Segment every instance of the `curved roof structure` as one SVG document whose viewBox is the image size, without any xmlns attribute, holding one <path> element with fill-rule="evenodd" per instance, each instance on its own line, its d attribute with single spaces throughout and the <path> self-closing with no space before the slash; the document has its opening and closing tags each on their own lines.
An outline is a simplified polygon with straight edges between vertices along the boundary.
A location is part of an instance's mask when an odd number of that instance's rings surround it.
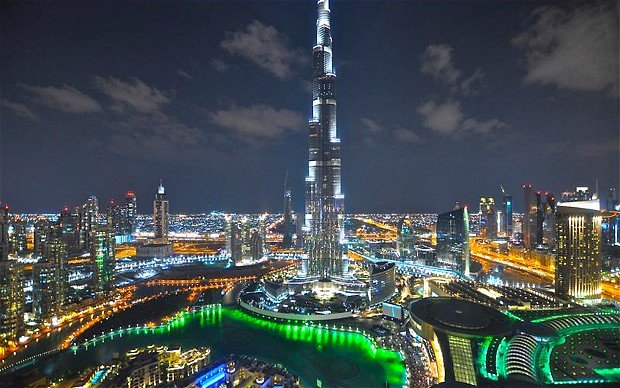
<svg viewBox="0 0 620 388">
<path fill-rule="evenodd" d="M 506 336 L 512 334 L 512 323 L 508 317 L 495 309 L 476 303 L 461 299 L 453 298 L 441 297 L 439 298 L 423 298 L 412 303 L 409 308 L 411 316 L 415 319 L 426 323 L 432 325 L 434 329 L 440 331 L 455 335 L 467 337 L 490 336 Z"/>
</svg>

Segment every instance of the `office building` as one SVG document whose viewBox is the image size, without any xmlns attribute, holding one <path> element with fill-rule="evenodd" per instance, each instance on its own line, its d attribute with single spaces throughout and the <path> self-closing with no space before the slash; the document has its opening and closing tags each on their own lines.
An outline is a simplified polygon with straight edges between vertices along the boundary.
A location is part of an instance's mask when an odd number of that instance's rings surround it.
<svg viewBox="0 0 620 388">
<path fill-rule="evenodd" d="M 531 227 L 532 225 L 532 184 L 523 184 L 524 194 L 524 213 L 522 221 L 523 246 L 527 250 L 531 249 L 532 245 L 531 235 L 532 233 Z"/>
<path fill-rule="evenodd" d="M 46 243 L 43 256 L 43 261 L 33 265 L 33 285 L 32 302 L 33 312 L 39 321 L 48 321 L 60 315 L 66 300 L 69 287 L 67 255 L 66 246 L 58 236 L 50 237 L 50 241 Z"/>
<path fill-rule="evenodd" d="M 35 221 L 34 227 L 33 240 L 34 247 L 33 252 L 34 257 L 42 257 L 44 253 L 45 245 L 48 239 L 49 231 L 50 226 L 48 221 L 44 218 L 40 218 Z"/>
<path fill-rule="evenodd" d="M 115 264 L 115 242 L 114 237 L 109 228 L 103 225 L 98 225 L 94 227 L 91 238 L 91 262 L 93 273 L 92 281 L 93 289 L 98 292 L 107 292 L 113 289 L 113 283 Z"/>
<path fill-rule="evenodd" d="M 557 253 L 555 271 L 555 288 L 558 295 L 586 303 L 600 301 L 602 291 L 601 276 L 601 216 L 599 200 L 577 193 L 573 196 L 564 196 L 562 202 L 557 203 L 556 220 L 556 239 Z"/>
<path fill-rule="evenodd" d="M 9 235 L 10 253 L 15 256 L 22 256 L 26 255 L 27 251 L 27 238 L 26 221 L 17 216 L 15 216 L 12 221 L 9 228 Z"/>
<path fill-rule="evenodd" d="M 410 216 L 404 216 L 400 221 L 397 228 L 397 232 L 396 249 L 400 259 L 403 260 L 407 259 L 411 259 L 414 257 L 415 249 L 415 237 L 412 222 Z"/>
<path fill-rule="evenodd" d="M 512 238 L 514 232 L 513 229 L 513 202 L 512 195 L 507 192 L 503 186 L 501 186 L 502 196 L 502 228 L 501 230 L 503 235 L 509 238 Z"/>
<path fill-rule="evenodd" d="M 313 70 L 313 101 L 312 118 L 309 122 L 309 150 L 308 173 L 306 180 L 306 224 L 308 259 L 304 265 L 306 274 L 311 277 L 326 278 L 345 275 L 347 271 L 347 264 L 343 254 L 344 226 L 344 195 L 341 190 L 341 165 L 340 144 L 336 119 L 336 75 L 333 68 L 333 59 L 329 0 L 318 0 L 317 40 L 312 52 Z"/>
<path fill-rule="evenodd" d="M 377 262 L 372 264 L 370 277 L 369 300 L 370 305 L 372 305 L 383 302 L 391 298 L 396 291 L 396 265 L 392 262 Z"/>
<path fill-rule="evenodd" d="M 160 179 L 158 190 L 153 203 L 153 218 L 154 242 L 157 243 L 169 244 L 169 202 L 166 196 L 163 183 Z"/>
<path fill-rule="evenodd" d="M 129 241 L 132 241 L 136 230 L 137 208 L 137 201 L 136 196 L 134 191 L 128 190 L 125 195 L 125 201 L 123 207 L 121 208 L 123 223 L 123 234 L 128 237 Z"/>
<path fill-rule="evenodd" d="M 470 268 L 469 233 L 469 218 L 467 208 L 463 207 L 446 213 L 439 214 L 437 218 L 436 229 L 437 236 L 436 259 L 439 264 L 447 265 L 456 270 L 468 276 Z"/>
<path fill-rule="evenodd" d="M 89 251 L 91 244 L 91 239 L 93 228 L 98 223 L 99 212 L 98 199 L 94 196 L 90 196 L 81 208 L 79 213 L 80 215 L 81 251 Z M 70 247 L 67 248 L 71 251 Z"/>
<path fill-rule="evenodd" d="M 73 211 L 67 206 L 65 206 L 60 214 L 58 221 L 59 221 L 61 237 L 67 248 L 70 255 L 79 255 L 83 253 L 85 241 L 88 241 L 88 236 L 85 231 L 90 228 L 89 224 L 85 224 L 87 218 L 80 208 Z M 81 218 L 84 222 L 80 222 Z"/>
<path fill-rule="evenodd" d="M 494 241 L 497 237 L 498 229 L 497 216 L 495 204 L 495 200 L 491 197 L 487 198 L 482 197 L 479 204 L 480 222 L 480 229 L 479 236 L 484 239 L 488 241 Z"/>
<path fill-rule="evenodd" d="M 24 331 L 24 306 L 25 302 L 24 289 L 24 277 L 22 265 L 8 258 L 10 248 L 8 231 L 9 227 L 9 206 L 5 204 L 0 207 L 0 344 L 15 344 Z"/>
</svg>

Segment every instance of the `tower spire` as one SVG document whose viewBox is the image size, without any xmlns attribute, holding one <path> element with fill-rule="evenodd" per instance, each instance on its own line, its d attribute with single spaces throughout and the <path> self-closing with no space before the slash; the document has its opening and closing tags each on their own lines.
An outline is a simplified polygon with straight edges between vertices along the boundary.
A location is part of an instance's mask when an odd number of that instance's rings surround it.
<svg viewBox="0 0 620 388">
<path fill-rule="evenodd" d="M 323 278 L 346 275 L 346 262 L 343 258 L 344 222 L 344 196 L 341 191 L 341 168 L 340 141 L 338 137 L 336 115 L 336 75 L 333 70 L 333 60 L 329 0 L 317 0 L 317 40 L 312 52 L 314 66 L 312 118 L 309 122 L 309 164 L 306 182 L 306 204 L 305 231 L 308 235 L 308 258 L 302 270 L 309 276 Z"/>
</svg>

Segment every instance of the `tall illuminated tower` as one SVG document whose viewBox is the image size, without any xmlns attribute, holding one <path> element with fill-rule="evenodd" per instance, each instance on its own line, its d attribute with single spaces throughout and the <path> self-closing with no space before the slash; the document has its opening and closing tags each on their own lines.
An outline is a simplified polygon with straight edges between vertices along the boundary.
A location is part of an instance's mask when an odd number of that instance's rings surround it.
<svg viewBox="0 0 620 388">
<path fill-rule="evenodd" d="M 24 306 L 25 302 L 24 293 L 24 279 L 23 268 L 21 264 L 8 258 L 9 250 L 9 238 L 8 234 L 9 220 L 9 207 L 5 204 L 0 207 L 0 346 L 9 343 L 15 344 L 24 330 Z"/>
<path fill-rule="evenodd" d="M 330 26 L 330 15 L 329 0 L 318 0 L 317 37 L 316 44 L 313 48 L 313 111 L 312 118 L 309 122 L 309 166 L 306 181 L 306 203 L 305 230 L 308 236 L 307 246 L 308 258 L 303 270 L 309 276 L 323 278 L 343 275 L 347 272 L 346 263 L 343 257 L 343 240 L 344 196 L 341 191 L 341 168 L 340 141 L 338 137 L 336 119 L 336 75 L 333 68 L 332 41 Z"/>
<path fill-rule="evenodd" d="M 169 200 L 166 198 L 165 189 L 161 180 L 153 204 L 153 220 L 154 238 L 154 242 L 166 244 L 168 243 L 169 231 L 168 221 L 169 217 Z"/>
<path fill-rule="evenodd" d="M 555 284 L 556 294 L 586 303 L 594 303 L 600 301 L 602 292 L 601 261 L 601 219 L 600 204 L 598 199 L 573 200 L 558 202 L 556 214 L 556 234 L 557 254 L 555 270 Z"/>
</svg>

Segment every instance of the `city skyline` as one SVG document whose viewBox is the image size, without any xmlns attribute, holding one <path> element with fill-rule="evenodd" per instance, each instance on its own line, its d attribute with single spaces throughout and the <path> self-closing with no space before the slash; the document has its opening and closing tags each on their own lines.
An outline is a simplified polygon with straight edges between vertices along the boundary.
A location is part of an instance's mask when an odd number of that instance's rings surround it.
<svg viewBox="0 0 620 388">
<path fill-rule="evenodd" d="M 167 184 L 173 213 L 219 210 L 241 212 L 280 211 L 282 176 L 288 170 L 294 210 L 302 210 L 304 199 L 304 155 L 307 145 L 306 120 L 310 118 L 308 86 L 311 63 L 313 1 L 288 3 L 212 3 L 184 5 L 161 4 L 142 13 L 139 4 L 68 4 L 63 15 L 53 4 L 3 3 L 2 26 L 2 63 L 2 120 L 0 198 L 18 212 L 58 212 L 65 203 L 73 207 L 94 194 L 104 203 L 131 188 L 137 193 L 139 213 L 148 213 L 150 192 L 161 177 Z M 348 212 L 445 212 L 456 200 L 473 210 L 480 196 L 500 196 L 500 184 L 515 198 L 515 212 L 523 212 L 520 190 L 525 182 L 555 193 L 580 185 L 594 187 L 598 177 L 602 198 L 608 186 L 618 186 L 617 79 L 617 42 L 612 40 L 585 47 L 593 61 L 583 63 L 568 44 L 571 28 L 584 27 L 585 38 L 618 29 L 610 4 L 566 6 L 557 4 L 397 3 L 387 7 L 378 2 L 335 1 L 331 6 L 340 17 L 333 33 L 337 39 L 339 84 L 342 91 L 338 125 L 343 138 L 343 180 Z M 541 45 L 553 38 L 560 42 L 539 58 Z M 357 24 L 383 34 L 353 34 Z M 565 75 L 576 68 L 582 69 L 578 78 Z M 252 51 L 249 42 L 262 49 Z"/>
</svg>

